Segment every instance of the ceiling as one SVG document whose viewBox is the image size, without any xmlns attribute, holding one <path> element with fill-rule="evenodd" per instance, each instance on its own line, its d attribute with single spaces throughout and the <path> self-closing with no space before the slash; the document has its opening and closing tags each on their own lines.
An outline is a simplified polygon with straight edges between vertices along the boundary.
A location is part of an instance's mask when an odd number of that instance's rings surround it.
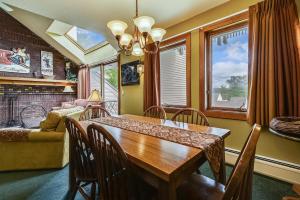
<svg viewBox="0 0 300 200">
<path fill-rule="evenodd" d="M 33 0 L 0 0 L 8 4 L 49 18 L 54 19 L 83 28 L 93 31 L 101 33 L 105 36 L 109 42 L 113 41 L 113 37 L 106 25 L 107 22 L 114 19 L 119 19 L 125 21 L 130 25 L 132 17 L 135 15 L 135 0 L 65 0 L 53 0 L 49 1 Z M 224 3 L 230 0 L 139 0 L 139 9 L 140 15 L 148 15 L 154 17 L 156 21 L 156 27 L 167 28 L 194 16 L 200 13 Z"/>
</svg>

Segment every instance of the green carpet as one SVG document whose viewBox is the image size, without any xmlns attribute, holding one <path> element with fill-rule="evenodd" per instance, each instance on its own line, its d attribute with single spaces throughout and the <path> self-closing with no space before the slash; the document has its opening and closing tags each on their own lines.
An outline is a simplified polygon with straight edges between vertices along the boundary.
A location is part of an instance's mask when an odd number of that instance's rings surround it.
<svg viewBox="0 0 300 200">
<path fill-rule="evenodd" d="M 63 169 L 59 170 L 48 170 L 32 171 L 12 172 L 0 173 L 0 200 L 67 200 L 68 182 L 68 166 Z M 293 195 L 290 184 L 286 183 L 263 176 L 256 174 L 254 176 L 253 200 L 281 200 L 283 196 L 288 195 Z M 202 173 L 207 176 L 212 177 L 212 174 L 207 164 L 200 168 Z M 229 175 L 232 168 L 228 166 L 227 169 L 227 176 Z M 79 194 L 76 196 L 76 200 L 83 200 Z"/>
</svg>

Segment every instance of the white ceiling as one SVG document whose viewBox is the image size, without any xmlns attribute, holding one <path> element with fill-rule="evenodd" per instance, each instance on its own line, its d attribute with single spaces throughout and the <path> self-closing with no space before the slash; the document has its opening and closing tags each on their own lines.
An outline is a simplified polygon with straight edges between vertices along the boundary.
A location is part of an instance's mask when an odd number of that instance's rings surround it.
<svg viewBox="0 0 300 200">
<path fill-rule="evenodd" d="M 47 17 L 53 19 L 59 20 L 63 22 L 81 27 L 89 30 L 98 32 L 103 34 L 107 37 L 108 41 L 112 41 L 112 35 L 106 26 L 107 22 L 114 19 L 119 19 L 124 21 L 131 25 L 131 21 L 130 21 L 135 14 L 135 0 L 46 0 L 48 1 L 40 0 L 0 0 L 10 5 Z M 148 15 L 154 17 L 156 21 L 156 27 L 166 28 L 185 20 L 209 9 L 229 1 L 230 0 L 139 0 L 139 9 L 140 15 Z"/>
</svg>

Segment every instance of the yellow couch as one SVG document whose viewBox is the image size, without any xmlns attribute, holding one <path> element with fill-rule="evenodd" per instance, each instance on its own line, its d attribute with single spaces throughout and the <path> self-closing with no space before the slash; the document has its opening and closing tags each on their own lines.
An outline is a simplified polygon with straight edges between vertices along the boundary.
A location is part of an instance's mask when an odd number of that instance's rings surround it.
<svg viewBox="0 0 300 200">
<path fill-rule="evenodd" d="M 69 160 L 69 137 L 65 129 L 64 122 L 67 115 L 73 118 L 78 119 L 83 109 L 79 108 L 75 109 L 72 109 L 64 109 L 61 111 L 53 111 L 56 113 L 50 112 L 48 115 L 46 120 L 41 123 L 41 129 L 35 129 L 30 132 L 26 141 L 0 141 L 0 171 L 27 170 L 40 169 L 61 168 L 68 164 Z M 56 127 L 47 129 L 47 125 L 52 121 L 51 125 Z M 55 119 L 52 118 L 56 115 Z M 54 119 L 55 123 L 53 123 Z"/>
</svg>

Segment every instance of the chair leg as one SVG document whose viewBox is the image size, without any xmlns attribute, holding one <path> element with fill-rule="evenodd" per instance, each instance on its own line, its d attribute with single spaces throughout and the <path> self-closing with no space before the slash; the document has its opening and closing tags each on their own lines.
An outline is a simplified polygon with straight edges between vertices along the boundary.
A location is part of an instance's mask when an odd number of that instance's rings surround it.
<svg viewBox="0 0 300 200">
<path fill-rule="evenodd" d="M 78 180 L 74 186 L 73 185 L 71 189 L 72 189 L 70 197 L 70 200 L 74 200 L 78 190 L 80 184 L 80 180 L 79 182 Z"/>
<path fill-rule="evenodd" d="M 196 172 L 198 175 L 201 175 L 201 173 L 200 169 L 197 169 Z"/>
<path fill-rule="evenodd" d="M 96 184 L 97 183 L 93 182 L 91 188 L 91 199 L 94 200 L 95 200 L 96 194 Z"/>
</svg>

